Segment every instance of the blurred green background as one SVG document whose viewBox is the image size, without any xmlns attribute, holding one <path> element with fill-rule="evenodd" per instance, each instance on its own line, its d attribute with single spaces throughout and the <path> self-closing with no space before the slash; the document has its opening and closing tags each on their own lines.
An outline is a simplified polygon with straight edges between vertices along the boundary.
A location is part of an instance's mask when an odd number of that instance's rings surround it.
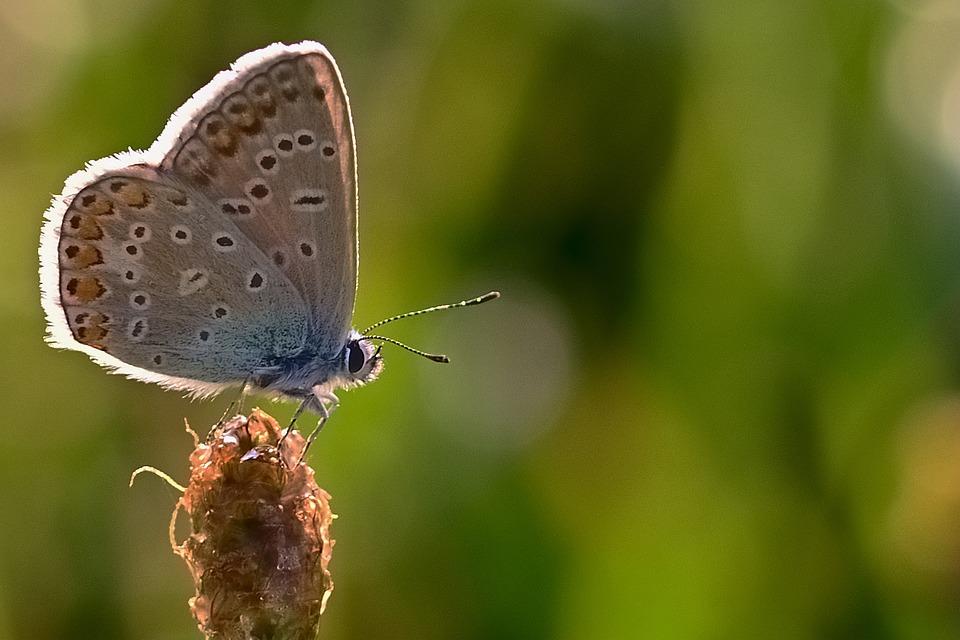
<svg viewBox="0 0 960 640">
<path fill-rule="evenodd" d="M 470 639 L 957 638 L 960 632 L 960 5 L 950 0 L 743 2 L 594 0 L 226 3 L 213 1 L 5 0 L 0 6 L 0 178 L 7 237 L 1 253 L 0 358 L 4 443 L 0 459 L 0 639 L 198 639 L 186 602 L 193 589 L 185 567 L 166 545 L 166 525 L 177 494 L 147 477 L 128 490 L 129 471 L 150 463 L 185 481 L 190 443 L 181 421 L 206 429 L 233 396 L 195 404 L 153 387 L 107 375 L 82 355 L 45 347 L 35 263 L 41 214 L 65 177 L 90 159 L 151 143 L 174 108 L 237 56 L 276 40 L 319 39 L 336 55 L 350 92 L 359 143 L 361 264 L 357 325 L 394 313 L 500 288 L 504 299 L 485 307 L 395 325 L 390 335 L 452 356 L 444 368 L 387 347 L 387 371 L 376 385 L 341 395 L 343 404 L 311 453 L 321 483 L 335 498 L 335 584 L 321 638 Z M 284 403 L 265 407 L 283 421 L 294 409 Z"/>
</svg>

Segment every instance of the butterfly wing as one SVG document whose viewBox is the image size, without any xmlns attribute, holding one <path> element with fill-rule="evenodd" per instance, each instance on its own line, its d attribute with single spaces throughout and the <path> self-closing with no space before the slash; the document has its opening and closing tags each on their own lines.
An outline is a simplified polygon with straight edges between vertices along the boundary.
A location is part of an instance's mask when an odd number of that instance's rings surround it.
<svg viewBox="0 0 960 640">
<path fill-rule="evenodd" d="M 172 121 L 185 120 L 185 125 L 171 132 L 173 150 L 165 157 L 160 169 L 175 173 L 212 199 L 291 281 L 308 305 L 310 316 L 310 344 L 321 357 L 332 358 L 342 350 L 349 334 L 357 283 L 357 197 L 355 145 L 348 98 L 336 64 L 323 45 L 307 42 L 292 46 L 274 45 L 245 55 L 176 113 Z"/>
<path fill-rule="evenodd" d="M 133 377 L 205 394 L 231 383 L 240 382 L 265 361 L 299 352 L 305 341 L 309 324 L 306 306 L 295 287 L 226 216 L 210 214 L 213 206 L 202 193 L 147 165 L 111 169 L 86 182 L 65 202 L 65 213 L 55 236 L 56 276 L 45 280 L 44 292 L 51 337 L 57 345 L 84 351 L 101 363 Z"/>
<path fill-rule="evenodd" d="M 149 151 L 124 153 L 92 163 L 67 181 L 63 194 L 48 208 L 41 244 L 41 287 L 53 345 L 83 351 L 99 363 L 131 377 L 205 395 L 242 380 L 256 368 L 299 353 L 308 343 L 325 355 L 337 352 L 347 337 L 356 289 L 356 180 L 353 136 L 347 99 L 336 65 L 321 44 L 306 43 L 290 46 L 274 45 L 244 56 L 181 106 Z"/>
</svg>

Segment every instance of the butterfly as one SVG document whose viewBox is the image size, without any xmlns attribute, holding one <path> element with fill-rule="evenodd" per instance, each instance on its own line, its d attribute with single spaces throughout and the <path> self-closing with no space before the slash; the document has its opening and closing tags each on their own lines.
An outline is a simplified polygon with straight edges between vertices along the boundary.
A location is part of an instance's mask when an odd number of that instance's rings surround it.
<svg viewBox="0 0 960 640">
<path fill-rule="evenodd" d="M 48 341 L 55 347 L 80 351 L 112 372 L 205 398 L 236 384 L 301 401 L 297 414 L 308 409 L 325 417 L 339 403 L 334 391 L 369 383 L 383 370 L 381 348 L 386 341 L 440 363 L 449 360 L 369 332 L 387 322 L 434 311 L 477 304 L 499 297 L 496 291 L 473 299 L 394 316 L 360 331 L 351 328 L 358 272 L 356 145 L 348 97 L 336 62 L 322 44 L 306 41 L 293 45 L 273 44 L 242 56 L 177 109 L 156 141 L 145 151 L 129 151 L 91 162 L 69 178 L 46 212 L 39 251 L 42 305 L 48 322 Z"/>
</svg>

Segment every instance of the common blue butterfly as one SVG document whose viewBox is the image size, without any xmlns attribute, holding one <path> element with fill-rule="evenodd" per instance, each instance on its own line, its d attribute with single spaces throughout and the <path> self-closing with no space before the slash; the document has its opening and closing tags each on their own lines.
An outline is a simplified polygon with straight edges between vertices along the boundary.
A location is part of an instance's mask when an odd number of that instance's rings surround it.
<svg viewBox="0 0 960 640">
<path fill-rule="evenodd" d="M 356 148 L 348 98 L 336 62 L 322 45 L 307 41 L 292 45 L 274 44 L 243 56 L 196 93 L 175 112 L 158 138 L 146 151 L 128 151 L 92 162 L 69 178 L 46 212 L 39 253 L 42 302 L 48 320 L 48 341 L 55 346 L 80 351 L 113 372 L 205 398 L 238 383 L 302 401 L 298 412 L 308 408 L 326 417 L 337 401 L 334 391 L 374 381 L 384 365 L 376 341 L 392 343 L 441 363 L 448 360 L 368 332 L 389 321 L 433 311 L 476 304 L 498 297 L 498 293 L 388 318 L 362 332 L 351 329 L 358 269 Z"/>
</svg>

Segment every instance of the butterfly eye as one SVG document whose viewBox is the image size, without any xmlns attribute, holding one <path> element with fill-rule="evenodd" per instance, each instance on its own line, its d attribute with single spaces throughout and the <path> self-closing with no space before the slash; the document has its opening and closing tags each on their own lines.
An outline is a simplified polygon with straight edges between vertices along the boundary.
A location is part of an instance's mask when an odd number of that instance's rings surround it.
<svg viewBox="0 0 960 640">
<path fill-rule="evenodd" d="M 365 355 L 358 341 L 354 341 L 348 345 L 347 362 L 348 369 L 351 374 L 356 374 L 362 369 L 365 363 Z"/>
</svg>

